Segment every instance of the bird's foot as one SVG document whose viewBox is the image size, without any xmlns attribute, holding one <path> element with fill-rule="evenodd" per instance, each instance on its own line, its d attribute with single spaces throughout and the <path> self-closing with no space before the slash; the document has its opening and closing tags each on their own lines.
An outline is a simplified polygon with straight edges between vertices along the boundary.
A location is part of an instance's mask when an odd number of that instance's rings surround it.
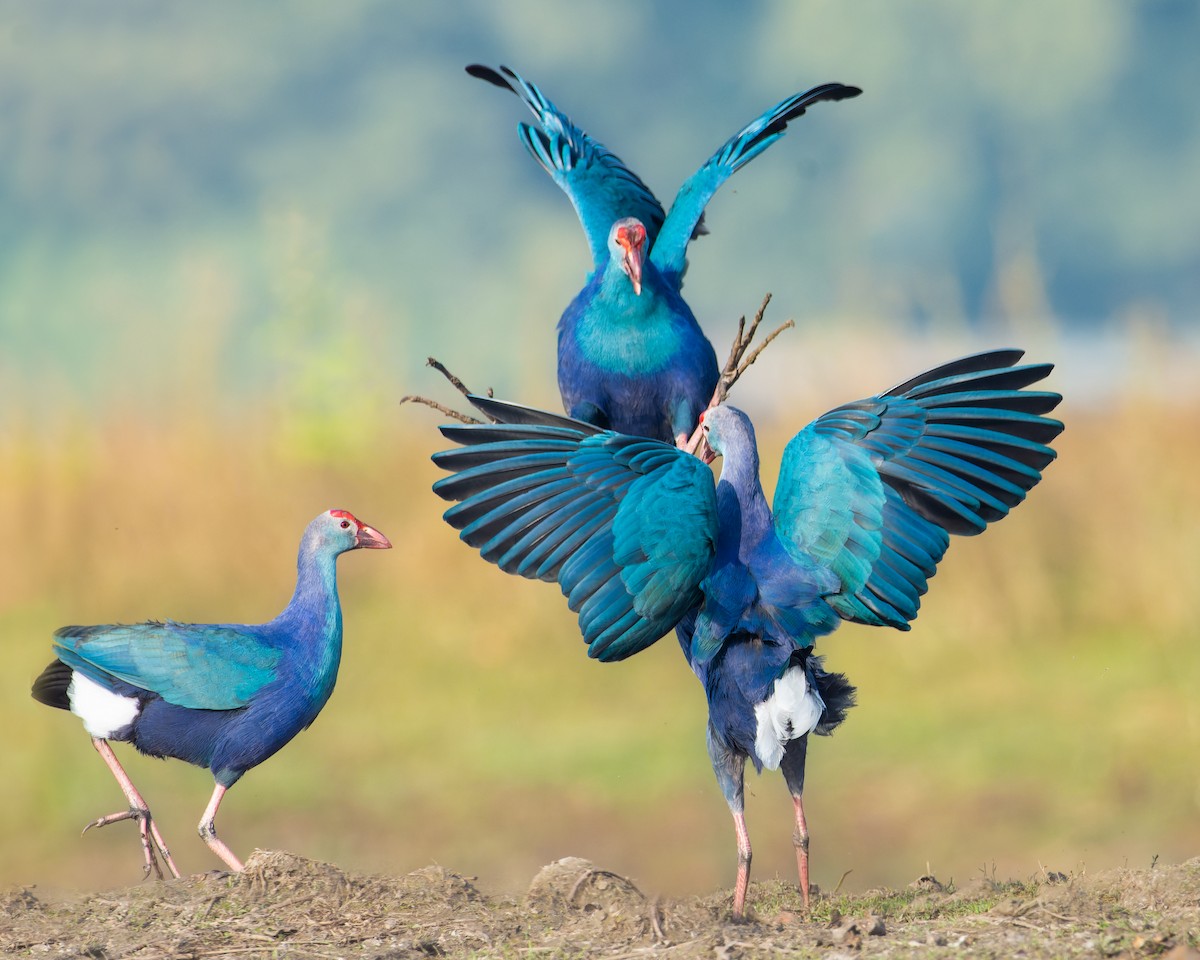
<svg viewBox="0 0 1200 960">
<path fill-rule="evenodd" d="M 143 869 L 144 879 L 149 878 L 152 872 L 158 880 L 165 879 L 159 857 L 165 862 L 173 877 L 178 879 L 181 875 L 159 830 L 148 808 L 140 807 L 131 807 L 126 810 L 100 817 L 86 825 L 81 833 L 85 834 L 89 829 L 103 827 L 123 820 L 132 819 L 137 821 L 145 862 Z"/>
<path fill-rule="evenodd" d="M 217 835 L 215 824 L 215 818 L 227 787 L 219 783 L 214 788 L 214 792 L 198 826 L 198 834 L 208 847 L 234 872 L 239 873 L 244 870 L 244 864 Z"/>
</svg>

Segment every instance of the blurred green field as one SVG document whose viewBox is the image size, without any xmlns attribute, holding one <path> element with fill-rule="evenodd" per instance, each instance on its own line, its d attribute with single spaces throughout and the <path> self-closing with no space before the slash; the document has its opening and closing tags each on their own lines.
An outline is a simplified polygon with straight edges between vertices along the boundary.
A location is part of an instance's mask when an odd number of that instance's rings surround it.
<svg viewBox="0 0 1200 960">
<path fill-rule="evenodd" d="M 572 618 L 554 587 L 511 579 L 482 562 L 440 520 L 428 455 L 440 446 L 432 411 L 394 405 L 403 390 L 380 376 L 335 408 L 339 384 L 303 385 L 234 416 L 206 390 L 203 364 L 179 368 L 177 396 L 155 410 L 10 412 L 0 423 L 0 495 L 10 523 L 0 561 L 0 624 L 9 664 L 0 693 L 7 793 L 0 825 L 0 883 L 87 889 L 128 884 L 141 877 L 135 831 L 126 823 L 78 837 L 85 821 L 119 807 L 120 794 L 75 718 L 34 704 L 27 687 L 48 660 L 50 632 L 59 625 L 170 616 L 182 620 L 262 620 L 274 615 L 291 594 L 295 545 L 303 525 L 322 508 L 344 506 L 388 534 L 395 551 L 345 556 L 340 566 L 347 641 L 337 692 L 313 728 L 235 787 L 222 810 L 221 835 L 243 856 L 254 847 L 283 848 L 359 870 L 405 872 L 436 861 L 495 890 L 516 891 L 549 859 L 576 854 L 633 877 L 646 889 L 680 894 L 728 885 L 734 868 L 732 829 L 705 756 L 703 695 L 670 638 L 629 662 L 604 666 L 587 661 Z M 1182 859 L 1200 848 L 1200 501 L 1200 400 L 1165 400 L 1154 372 L 1169 343 L 1129 337 L 1129 381 L 1095 403 L 1064 403 L 1060 457 L 1027 505 L 979 539 L 954 542 L 911 634 L 847 626 L 819 646 L 859 686 L 859 705 L 839 732 L 810 749 L 808 797 L 816 883 L 858 890 L 934 871 L 943 881 L 993 869 L 1011 875 Z M 910 344 L 873 337 L 869 367 L 853 361 L 862 342 L 833 339 L 786 388 L 788 414 L 772 423 L 758 410 L 767 486 L 789 433 L 832 404 L 868 393 L 962 349 L 926 349 L 915 367 Z M 206 772 L 175 762 L 159 763 L 120 748 L 185 871 L 218 866 L 193 833 L 212 784 Z M 756 876 L 792 875 L 790 805 L 780 776 L 748 780 Z M 752 399 L 772 381 L 766 363 L 744 385 Z M 1053 343 L 1036 355 L 1070 359 Z"/>
</svg>

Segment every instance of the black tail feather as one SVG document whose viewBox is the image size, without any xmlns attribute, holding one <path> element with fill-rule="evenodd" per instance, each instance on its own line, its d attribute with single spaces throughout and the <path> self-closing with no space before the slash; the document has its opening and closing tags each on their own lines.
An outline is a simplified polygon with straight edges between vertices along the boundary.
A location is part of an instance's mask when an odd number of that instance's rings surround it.
<svg viewBox="0 0 1200 960">
<path fill-rule="evenodd" d="M 818 692 L 825 704 L 825 709 L 814 732 L 819 735 L 828 736 L 844 721 L 849 710 L 856 705 L 856 689 L 848 680 L 845 674 L 825 672 L 823 668 L 823 657 L 814 655 L 808 657 L 807 664 L 815 683 Z"/>
<path fill-rule="evenodd" d="M 69 710 L 70 706 L 67 692 L 71 682 L 73 673 L 72 668 L 56 659 L 46 667 L 33 684 L 31 694 L 35 700 L 52 707 Z"/>
</svg>

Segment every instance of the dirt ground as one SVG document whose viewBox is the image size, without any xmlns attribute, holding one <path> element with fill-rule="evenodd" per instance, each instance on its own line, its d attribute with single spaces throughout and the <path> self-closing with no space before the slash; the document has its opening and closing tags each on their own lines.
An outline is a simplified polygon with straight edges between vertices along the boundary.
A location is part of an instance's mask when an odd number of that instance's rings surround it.
<svg viewBox="0 0 1200 960">
<path fill-rule="evenodd" d="M 955 890 L 925 876 L 902 890 L 879 890 L 852 896 L 817 894 L 811 917 L 805 917 L 795 887 L 778 880 L 751 886 L 749 920 L 731 920 L 728 892 L 681 900 L 648 897 L 628 880 L 579 859 L 560 860 L 542 869 L 521 900 L 485 897 L 466 879 L 434 865 L 399 878 L 348 874 L 331 865 L 279 852 L 257 851 L 241 875 L 212 873 L 67 900 L 44 898 L 36 889 L 0 893 L 0 955 L 25 957 L 157 960 L 161 958 L 331 958 L 508 957 L 711 958 L 718 960 L 759 957 L 1098 957 L 1200 960 L 1200 857 L 1182 864 L 1067 876 L 1053 871 L 1028 880 L 1003 882 L 981 877 Z"/>
</svg>

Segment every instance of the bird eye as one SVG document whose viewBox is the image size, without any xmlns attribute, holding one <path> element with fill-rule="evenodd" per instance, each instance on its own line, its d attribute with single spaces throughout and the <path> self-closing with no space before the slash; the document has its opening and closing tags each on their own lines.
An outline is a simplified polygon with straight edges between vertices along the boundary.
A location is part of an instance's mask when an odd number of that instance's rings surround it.
<svg viewBox="0 0 1200 960">
<path fill-rule="evenodd" d="M 349 520 L 343 519 L 340 524 L 341 529 L 348 529 L 350 526 Z"/>
</svg>

